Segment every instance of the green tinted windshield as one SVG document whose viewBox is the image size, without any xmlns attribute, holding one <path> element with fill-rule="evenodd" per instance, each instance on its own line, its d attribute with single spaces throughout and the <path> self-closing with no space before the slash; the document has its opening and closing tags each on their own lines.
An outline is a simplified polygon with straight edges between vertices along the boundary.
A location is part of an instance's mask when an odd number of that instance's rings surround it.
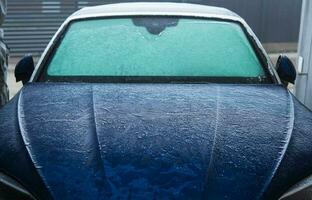
<svg viewBox="0 0 312 200">
<path fill-rule="evenodd" d="M 95 76 L 126 77 L 139 76 L 150 77 L 233 77 L 253 78 L 266 76 L 264 71 L 256 55 L 240 25 L 232 22 L 210 20 L 191 18 L 176 18 L 139 17 L 135 18 L 123 18 L 97 19 L 78 21 L 72 23 L 69 27 L 60 44 L 56 50 L 48 66 L 47 75 L 52 77 L 55 76 L 86 76 L 90 77 Z"/>
</svg>

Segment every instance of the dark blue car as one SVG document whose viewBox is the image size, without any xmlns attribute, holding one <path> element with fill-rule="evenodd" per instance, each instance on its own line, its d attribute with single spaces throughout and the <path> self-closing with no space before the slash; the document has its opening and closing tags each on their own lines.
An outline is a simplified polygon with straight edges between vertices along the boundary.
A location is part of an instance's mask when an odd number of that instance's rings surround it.
<svg viewBox="0 0 312 200">
<path fill-rule="evenodd" d="M 26 85 L 0 112 L 0 199 L 207 199 L 211 200 L 228 199 L 242 200 L 259 199 L 311 199 L 312 171 L 312 113 L 294 98 L 287 88 L 287 84 L 295 82 L 296 72 L 290 60 L 284 56 L 280 57 L 275 68 L 257 38 L 242 18 L 227 9 L 187 4 L 163 3 L 132 3 L 101 6 L 82 9 L 68 18 L 53 38 L 35 68 L 31 57 L 26 57 L 16 66 L 15 77 Z"/>
</svg>

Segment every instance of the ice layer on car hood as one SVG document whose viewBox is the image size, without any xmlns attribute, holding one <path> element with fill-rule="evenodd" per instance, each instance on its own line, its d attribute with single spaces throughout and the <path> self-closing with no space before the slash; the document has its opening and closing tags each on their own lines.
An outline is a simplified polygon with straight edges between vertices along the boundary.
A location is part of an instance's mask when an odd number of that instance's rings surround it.
<svg viewBox="0 0 312 200">
<path fill-rule="evenodd" d="M 103 199 L 107 198 L 158 199 L 168 198 L 185 199 L 198 199 L 202 198 L 215 199 L 253 199 L 261 196 L 267 188 L 280 164 L 290 139 L 294 124 L 294 106 L 292 98 L 288 91 L 281 86 L 267 85 L 259 86 L 253 85 L 183 84 L 36 84 L 26 85 L 17 97 L 0 112 L 0 127 L 2 150 L 0 157 L 2 168 L 20 178 L 24 185 L 31 189 L 40 196 L 48 194 L 54 199 Z M 7 112 L 12 116 L 9 121 Z"/>
</svg>

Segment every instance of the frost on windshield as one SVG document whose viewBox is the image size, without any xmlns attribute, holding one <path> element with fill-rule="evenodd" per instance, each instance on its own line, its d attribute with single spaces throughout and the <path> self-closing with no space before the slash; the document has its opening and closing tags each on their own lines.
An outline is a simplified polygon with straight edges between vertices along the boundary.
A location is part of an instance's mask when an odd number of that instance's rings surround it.
<svg viewBox="0 0 312 200">
<path fill-rule="evenodd" d="M 174 20 L 175 18 L 164 20 L 155 25 L 148 26 L 149 20 L 142 20 L 142 18 L 122 18 L 118 19 L 98 19 L 79 21 L 72 23 L 55 53 L 48 67 L 48 75 L 53 76 L 179 76 L 191 77 L 195 76 L 212 77 L 256 77 L 263 76 L 264 72 L 258 59 L 243 31 L 239 25 L 235 23 L 200 19 L 189 19 L 183 18 Z M 158 20 L 151 20 L 150 23 L 154 23 Z"/>
</svg>

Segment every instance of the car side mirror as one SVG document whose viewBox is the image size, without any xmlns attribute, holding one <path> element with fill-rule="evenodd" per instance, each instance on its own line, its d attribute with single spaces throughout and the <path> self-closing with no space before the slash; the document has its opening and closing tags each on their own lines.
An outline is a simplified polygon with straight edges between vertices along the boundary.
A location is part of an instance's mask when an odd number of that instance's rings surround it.
<svg viewBox="0 0 312 200">
<path fill-rule="evenodd" d="M 288 86 L 288 83 L 290 83 L 294 84 L 296 79 L 297 74 L 296 71 L 295 67 L 291 60 L 285 55 L 280 55 L 277 62 L 276 67 L 277 72 L 284 85 Z"/>
<path fill-rule="evenodd" d="M 25 84 L 29 81 L 31 77 L 35 67 L 34 68 L 34 64 L 33 57 L 31 56 L 25 56 L 25 57 L 21 59 L 18 63 L 15 68 L 15 74 L 16 82 L 22 81 L 23 84 Z"/>
</svg>

